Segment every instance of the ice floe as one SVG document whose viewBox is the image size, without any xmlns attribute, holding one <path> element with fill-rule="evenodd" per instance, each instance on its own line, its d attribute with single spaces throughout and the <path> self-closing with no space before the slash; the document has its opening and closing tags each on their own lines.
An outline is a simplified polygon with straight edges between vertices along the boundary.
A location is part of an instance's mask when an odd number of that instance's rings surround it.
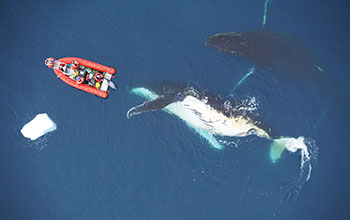
<svg viewBox="0 0 350 220">
<path fill-rule="evenodd" d="M 56 125 L 50 118 L 46 113 L 42 113 L 35 116 L 35 118 L 26 124 L 25 124 L 21 130 L 21 132 L 23 136 L 32 140 L 35 140 L 40 137 L 49 132 L 56 130 L 57 126 Z"/>
</svg>

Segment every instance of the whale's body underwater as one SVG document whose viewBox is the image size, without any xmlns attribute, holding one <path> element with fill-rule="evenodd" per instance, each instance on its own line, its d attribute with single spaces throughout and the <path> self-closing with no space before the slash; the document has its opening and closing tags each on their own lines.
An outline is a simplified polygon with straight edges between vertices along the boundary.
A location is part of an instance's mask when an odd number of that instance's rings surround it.
<svg viewBox="0 0 350 220">
<path fill-rule="evenodd" d="M 205 43 L 209 46 L 221 52 L 242 57 L 261 67 L 264 67 L 274 72 L 281 74 L 285 74 L 294 79 L 301 80 L 299 79 L 310 81 L 319 84 L 323 86 L 327 85 L 327 76 L 326 74 L 312 52 L 298 40 L 296 38 L 274 31 L 264 29 L 262 30 L 254 30 L 246 32 L 235 32 L 219 33 L 211 36 L 205 39 Z"/>
<path fill-rule="evenodd" d="M 211 146 L 217 149 L 223 149 L 224 146 L 215 139 L 214 135 L 222 136 L 241 137 L 251 135 L 255 135 L 273 141 L 270 153 L 271 160 L 274 161 L 278 159 L 283 151 L 286 147 L 286 142 L 289 138 L 280 138 L 254 114 L 247 110 L 242 102 L 225 99 L 217 96 L 213 96 L 189 86 L 176 85 L 172 84 L 154 84 L 156 85 L 136 87 L 131 89 L 131 93 L 141 96 L 147 100 L 143 103 L 130 109 L 127 113 L 127 117 L 130 118 L 135 115 L 145 112 L 160 110 L 164 110 L 169 113 L 177 116 L 187 123 L 186 124 L 192 128 L 209 142 Z"/>
</svg>

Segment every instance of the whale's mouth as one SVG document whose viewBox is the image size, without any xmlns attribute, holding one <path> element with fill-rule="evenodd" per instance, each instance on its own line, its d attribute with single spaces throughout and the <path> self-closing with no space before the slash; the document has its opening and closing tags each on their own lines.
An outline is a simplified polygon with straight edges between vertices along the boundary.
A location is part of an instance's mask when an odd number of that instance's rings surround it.
<svg viewBox="0 0 350 220">
<path fill-rule="evenodd" d="M 240 33 L 233 32 L 230 32 L 226 33 L 220 33 L 210 36 L 209 37 L 205 39 L 205 44 L 210 47 L 217 50 L 225 53 L 236 54 L 242 42 L 239 40 Z"/>
<path fill-rule="evenodd" d="M 217 34 L 213 35 L 205 39 L 205 44 L 208 46 L 214 48 L 212 49 L 221 50 L 225 50 L 225 43 L 224 38 L 223 40 L 220 36 L 220 34 Z"/>
</svg>

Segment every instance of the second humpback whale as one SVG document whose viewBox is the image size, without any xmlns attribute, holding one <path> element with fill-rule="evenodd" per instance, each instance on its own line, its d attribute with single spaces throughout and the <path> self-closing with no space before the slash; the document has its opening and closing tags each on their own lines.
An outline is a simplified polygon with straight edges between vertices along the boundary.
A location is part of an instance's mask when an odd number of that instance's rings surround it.
<svg viewBox="0 0 350 220">
<path fill-rule="evenodd" d="M 288 75 L 295 79 L 306 79 L 315 82 L 321 81 L 321 84 L 325 84 L 325 74 L 312 52 L 303 45 L 300 41 L 293 37 L 274 31 L 264 29 L 262 30 L 254 30 L 246 32 L 235 32 L 219 33 L 206 38 L 206 44 L 211 47 L 222 52 L 245 58 L 255 64 L 269 69 L 274 72 Z"/>
<path fill-rule="evenodd" d="M 200 91 L 192 86 L 187 86 L 161 83 L 145 86 L 136 87 L 131 89 L 131 93 L 141 96 L 147 100 L 143 103 L 130 109 L 127 113 L 127 119 L 133 116 L 141 113 L 159 110 L 164 110 L 169 113 L 177 116 L 186 122 L 186 124 L 192 128 L 203 137 L 208 140 L 211 145 L 218 150 L 224 147 L 215 139 L 214 135 L 223 136 L 242 137 L 250 135 L 254 135 L 271 140 L 273 144 L 270 153 L 271 160 L 275 161 L 280 157 L 282 152 L 286 148 L 291 151 L 291 143 L 294 148 L 293 152 L 304 147 L 301 142 L 290 142 L 298 140 L 294 138 L 283 138 L 278 136 L 264 123 L 260 119 L 245 108 L 244 104 L 240 101 L 231 100 L 211 95 L 205 92 Z M 299 147 L 294 146 L 299 144 Z"/>
</svg>

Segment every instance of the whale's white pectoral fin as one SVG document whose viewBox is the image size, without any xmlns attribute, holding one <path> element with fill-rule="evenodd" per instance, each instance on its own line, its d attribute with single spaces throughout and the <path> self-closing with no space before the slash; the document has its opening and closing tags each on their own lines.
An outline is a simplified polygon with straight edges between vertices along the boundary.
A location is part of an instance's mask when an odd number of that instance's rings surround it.
<svg viewBox="0 0 350 220">
<path fill-rule="evenodd" d="M 224 145 L 220 144 L 213 135 L 209 132 L 196 127 L 193 127 L 187 123 L 186 123 L 188 126 L 195 130 L 198 134 L 209 142 L 212 147 L 218 150 L 222 150 L 224 147 Z"/>
<path fill-rule="evenodd" d="M 127 113 L 127 118 L 130 118 L 135 115 L 145 112 L 155 111 L 160 110 L 164 108 L 175 101 L 176 101 L 177 95 L 178 94 L 168 94 L 164 96 L 160 96 L 155 99 L 148 101 L 146 101 L 140 105 L 134 107 L 130 109 Z"/>
</svg>

